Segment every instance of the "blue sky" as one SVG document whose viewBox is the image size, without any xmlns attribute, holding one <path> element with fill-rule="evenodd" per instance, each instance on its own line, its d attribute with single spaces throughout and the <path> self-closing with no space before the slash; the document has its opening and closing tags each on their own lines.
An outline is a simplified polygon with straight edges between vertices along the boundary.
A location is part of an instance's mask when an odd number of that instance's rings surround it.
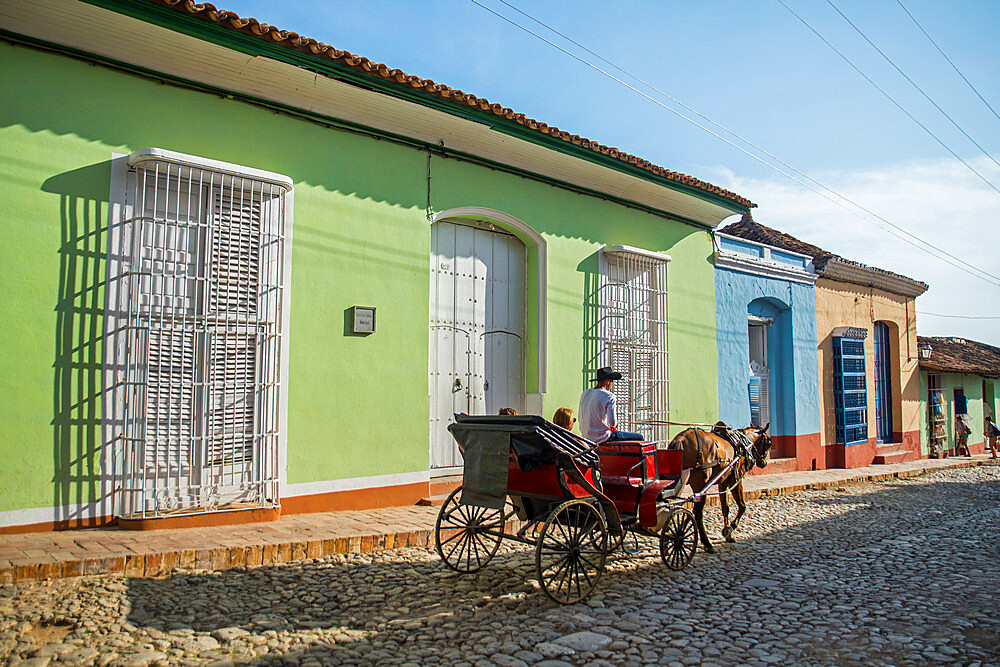
<svg viewBox="0 0 1000 667">
<path fill-rule="evenodd" d="M 1000 192 L 994 191 L 888 101 L 776 0 L 681 2 L 529 2 L 507 0 L 867 208 L 967 262 L 1000 276 Z M 918 331 L 924 335 L 959 335 L 1000 346 L 1000 287 L 984 282 L 892 237 L 871 222 L 860 219 L 467 0 L 350 3 L 220 0 L 218 5 L 406 71 L 499 102 L 529 116 L 733 190 L 759 204 L 754 219 L 847 257 L 922 280 L 932 286 L 918 301 Z M 833 0 L 834 4 L 990 154 L 985 156 L 869 46 L 827 1 L 783 0 L 954 151 L 1000 190 L 1000 120 L 979 100 L 894 0 Z M 942 2 L 901 0 L 991 105 L 1000 113 L 1000 3 L 991 0 Z M 478 1 L 540 32 L 544 31 L 497 0 Z M 936 317 L 932 314 L 998 317 L 978 320 Z"/>
</svg>

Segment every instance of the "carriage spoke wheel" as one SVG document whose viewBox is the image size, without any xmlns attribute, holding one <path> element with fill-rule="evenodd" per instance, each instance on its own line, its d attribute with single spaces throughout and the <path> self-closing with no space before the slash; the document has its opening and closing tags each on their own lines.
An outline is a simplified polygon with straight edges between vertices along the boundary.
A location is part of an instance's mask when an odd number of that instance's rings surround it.
<svg viewBox="0 0 1000 667">
<path fill-rule="evenodd" d="M 547 519 L 539 535 L 535 550 L 537 574 L 543 589 L 550 598 L 561 604 L 571 604 L 586 598 L 595 587 L 603 571 L 608 549 L 608 534 L 605 522 L 597 508 L 583 500 L 570 500 L 558 506 Z"/>
<path fill-rule="evenodd" d="M 435 543 L 438 554 L 448 567 L 462 573 L 476 572 L 488 563 L 496 553 L 502 541 L 502 535 L 508 512 L 504 511 L 470 505 L 462 505 L 459 501 L 463 487 L 458 487 L 448 497 L 439 511 L 435 526 Z"/>
<path fill-rule="evenodd" d="M 660 551 L 663 562 L 672 570 L 682 570 L 691 562 L 696 551 L 698 538 L 694 516 L 691 511 L 685 508 L 676 508 L 671 510 L 660 535 Z"/>
</svg>

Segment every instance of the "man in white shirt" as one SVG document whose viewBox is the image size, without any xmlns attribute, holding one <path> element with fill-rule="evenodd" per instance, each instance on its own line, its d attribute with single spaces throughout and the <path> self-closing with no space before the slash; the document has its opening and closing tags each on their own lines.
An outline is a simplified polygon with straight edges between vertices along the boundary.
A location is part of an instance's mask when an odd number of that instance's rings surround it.
<svg viewBox="0 0 1000 667">
<path fill-rule="evenodd" d="M 640 433 L 617 431 L 617 421 L 615 413 L 615 396 L 610 390 L 614 381 L 622 378 L 620 373 L 612 371 L 611 366 L 598 369 L 596 378 L 592 381 L 598 384 L 594 387 L 583 392 L 580 401 L 578 417 L 581 433 L 587 438 L 597 443 L 613 441 L 640 441 L 645 440 Z"/>
</svg>

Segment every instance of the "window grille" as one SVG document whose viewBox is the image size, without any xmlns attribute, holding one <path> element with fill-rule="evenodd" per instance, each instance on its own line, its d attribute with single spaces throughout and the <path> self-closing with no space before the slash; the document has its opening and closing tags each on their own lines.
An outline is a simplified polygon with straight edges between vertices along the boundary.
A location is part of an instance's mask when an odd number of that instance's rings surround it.
<svg viewBox="0 0 1000 667">
<path fill-rule="evenodd" d="M 669 419 L 667 345 L 667 267 L 668 256 L 624 247 L 602 249 L 598 306 L 599 366 L 610 366 L 623 375 L 622 379 L 614 383 L 619 429 L 640 432 L 658 442 L 667 441 L 667 426 L 648 422 L 663 422 Z"/>
<path fill-rule="evenodd" d="M 836 422 L 836 441 L 848 445 L 868 442 L 867 396 L 864 339 L 834 336 L 833 341 L 835 416 Z"/>
<path fill-rule="evenodd" d="M 280 371 L 284 260 L 286 179 L 269 180 L 249 175 L 173 161 L 134 153 L 126 180 L 124 211 L 118 239 L 118 290 L 109 291 L 109 311 L 121 318 L 121 344 L 114 360 L 121 377 L 115 408 L 122 431 L 122 515 L 131 519 L 278 505 L 278 460 Z"/>
</svg>

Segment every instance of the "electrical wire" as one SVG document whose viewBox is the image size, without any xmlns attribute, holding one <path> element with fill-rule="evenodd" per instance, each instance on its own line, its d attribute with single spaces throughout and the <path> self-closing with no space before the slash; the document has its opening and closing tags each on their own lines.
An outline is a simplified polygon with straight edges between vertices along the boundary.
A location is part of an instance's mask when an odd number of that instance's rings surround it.
<svg viewBox="0 0 1000 667">
<path fill-rule="evenodd" d="M 969 80 L 946 54 L 933 38 L 929 34 L 900 0 L 896 1 L 904 11 L 925 36 L 930 41 L 949 64 L 992 113 L 1000 121 L 1000 115 L 989 103 L 978 90 Z"/>
<path fill-rule="evenodd" d="M 854 70 L 874 87 L 896 107 L 922 129 L 940 145 L 964 165 L 993 190 L 1000 194 L 1000 190 L 990 181 L 955 152 L 925 125 L 908 111 L 863 71 L 797 13 L 782 0 L 775 0 L 780 4 L 847 63 Z"/>
<path fill-rule="evenodd" d="M 536 38 L 586 66 L 615 81 L 621 85 L 688 122 L 705 131 L 741 152 L 854 215 L 865 218 L 841 202 L 820 191 L 771 163 L 639 89 L 614 75 L 504 15 L 476 0 L 469 0 L 474 4 Z M 780 160 L 774 158 L 792 170 L 858 208 L 867 212 L 893 228 L 883 227 L 884 231 L 928 254 L 958 269 L 995 286 L 1000 286 L 1000 278 L 974 266 L 903 229 L 878 215 L 871 212 Z M 566 39 L 562 34 L 503 0 L 499 1 Z M 698 115 L 720 128 L 770 156 L 767 152 L 699 113 Z M 603 58 L 593 55 L 624 72 L 636 81 L 642 81 Z M 594 52 L 569 39 L 592 55 Z M 919 245 L 911 239 L 915 239 L 924 245 Z M 892 228 L 900 230 L 903 234 L 896 232 Z"/>
<path fill-rule="evenodd" d="M 943 254 L 965 265 L 974 271 L 1000 281 L 1000 277 L 971 264 L 941 248 L 926 241 L 882 216 L 861 205 L 817 180 L 731 129 L 715 121 L 650 83 L 597 53 L 555 28 L 525 12 L 506 0 L 498 0 L 504 5 L 569 42 L 635 81 L 645 86 L 758 151 L 810 182 L 869 215 L 892 227 L 923 245 L 926 253 L 929 247 L 931 256 L 936 256 L 935 252 Z M 863 219 L 865 218 L 854 211 L 849 211 Z"/>
<path fill-rule="evenodd" d="M 828 4 L 885 60 L 919 92 L 929 102 L 943 115 L 972 143 L 989 159 L 1000 168 L 1000 163 L 995 159 L 972 137 L 910 77 L 891 59 L 849 18 L 836 6 L 832 0 L 827 0 Z"/>
<path fill-rule="evenodd" d="M 919 312 L 920 315 L 947 318 L 967 319 L 976 320 L 1000 320 L 1000 316 L 976 316 L 954 315 L 923 312 Z"/>
</svg>

